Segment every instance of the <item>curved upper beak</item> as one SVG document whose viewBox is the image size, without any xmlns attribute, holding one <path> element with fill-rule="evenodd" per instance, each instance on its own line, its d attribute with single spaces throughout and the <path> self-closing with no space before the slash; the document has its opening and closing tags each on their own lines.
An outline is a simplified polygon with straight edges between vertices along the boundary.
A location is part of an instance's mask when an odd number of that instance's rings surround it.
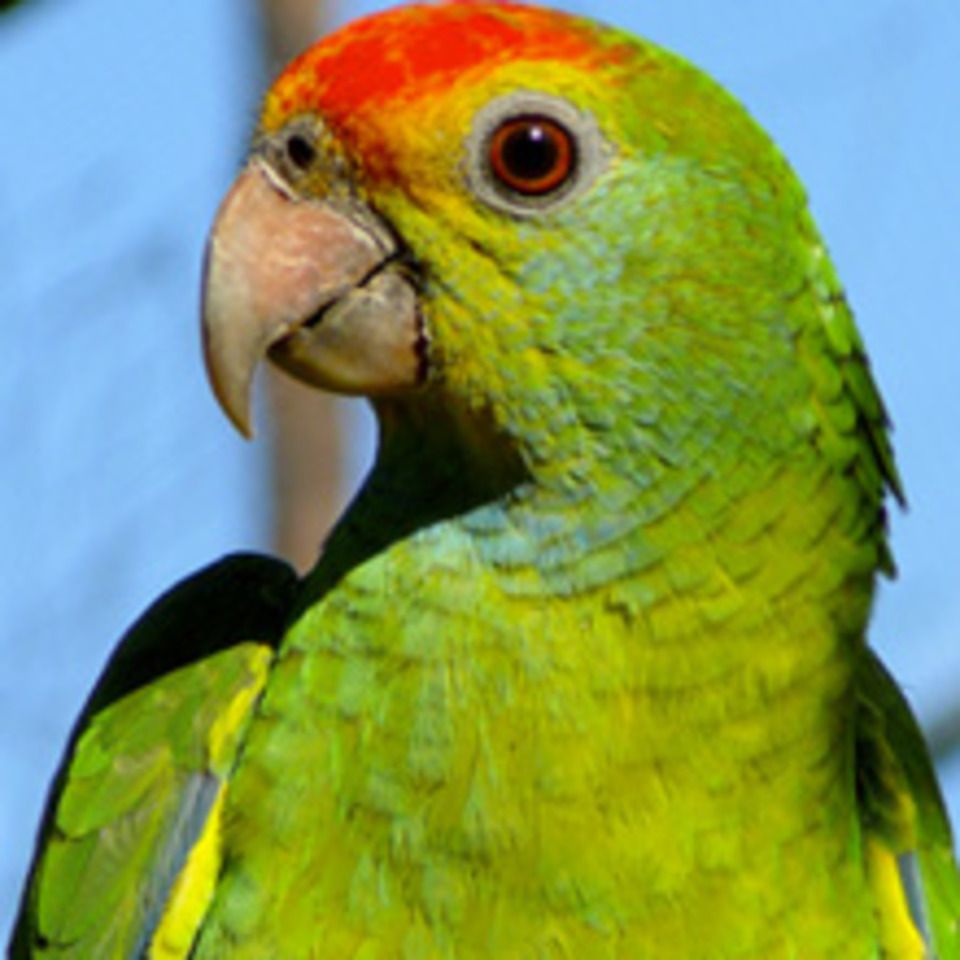
<svg viewBox="0 0 960 960">
<path fill-rule="evenodd" d="M 397 256 L 397 244 L 380 219 L 361 204 L 299 198 L 262 158 L 255 158 L 241 173 L 221 204 L 209 237 L 204 266 L 202 314 L 204 357 L 212 388 L 225 413 L 244 435 L 251 436 L 250 396 L 254 370 L 265 355 L 302 380 L 342 393 L 382 395 L 418 385 L 426 374 L 426 344 L 415 291 Z"/>
</svg>

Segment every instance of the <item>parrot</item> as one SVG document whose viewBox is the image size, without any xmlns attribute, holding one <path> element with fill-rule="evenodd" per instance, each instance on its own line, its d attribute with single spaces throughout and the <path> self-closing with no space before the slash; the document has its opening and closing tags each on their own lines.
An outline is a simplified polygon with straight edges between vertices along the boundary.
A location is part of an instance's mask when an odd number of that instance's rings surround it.
<svg viewBox="0 0 960 960">
<path fill-rule="evenodd" d="M 553 958 L 952 960 L 960 956 L 960 884 L 949 823 L 924 739 L 903 694 L 866 642 L 876 580 L 895 573 L 887 536 L 886 500 L 904 501 L 885 410 L 841 284 L 788 161 L 732 95 L 682 58 L 625 31 L 569 12 L 494 0 L 450 0 L 399 6 L 353 21 L 304 50 L 268 89 L 246 162 L 216 213 L 206 249 L 201 311 L 204 358 L 214 394 L 233 425 L 251 435 L 253 375 L 267 361 L 317 389 L 369 398 L 378 422 L 378 449 L 370 472 L 304 578 L 267 555 L 231 554 L 181 582 L 146 611 L 117 646 L 77 723 L 48 799 L 10 948 L 12 958 L 459 960 Z"/>
</svg>

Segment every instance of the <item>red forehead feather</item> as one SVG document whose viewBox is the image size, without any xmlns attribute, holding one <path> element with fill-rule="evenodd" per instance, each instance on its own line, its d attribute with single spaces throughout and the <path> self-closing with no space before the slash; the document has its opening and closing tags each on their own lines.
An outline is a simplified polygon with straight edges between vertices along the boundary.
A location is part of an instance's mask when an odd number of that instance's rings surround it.
<svg viewBox="0 0 960 960">
<path fill-rule="evenodd" d="M 303 110 L 318 110 L 335 124 L 368 107 L 382 107 L 386 102 L 416 99 L 471 68 L 512 59 L 570 61 L 598 60 L 602 53 L 595 34 L 583 20 L 550 10 L 485 0 L 454 0 L 436 5 L 419 4 L 399 8 L 356 21 L 307 50 L 284 71 L 268 97 L 265 120 L 269 126 Z"/>
</svg>

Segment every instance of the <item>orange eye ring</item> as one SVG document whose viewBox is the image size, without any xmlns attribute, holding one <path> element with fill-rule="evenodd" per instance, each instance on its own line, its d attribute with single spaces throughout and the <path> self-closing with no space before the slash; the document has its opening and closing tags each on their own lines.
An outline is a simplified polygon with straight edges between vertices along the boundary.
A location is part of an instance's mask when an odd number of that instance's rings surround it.
<svg viewBox="0 0 960 960">
<path fill-rule="evenodd" d="M 492 174 L 503 186 L 520 195 L 538 197 L 553 193 L 570 179 L 576 168 L 576 149 L 573 137 L 567 129 L 555 120 L 544 116 L 524 115 L 506 120 L 494 132 L 489 143 L 489 163 Z"/>
</svg>

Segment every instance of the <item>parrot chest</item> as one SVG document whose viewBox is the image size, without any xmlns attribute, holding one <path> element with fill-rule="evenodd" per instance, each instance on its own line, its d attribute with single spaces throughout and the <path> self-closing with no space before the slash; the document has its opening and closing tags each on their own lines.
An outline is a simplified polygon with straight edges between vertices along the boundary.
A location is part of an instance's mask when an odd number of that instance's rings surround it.
<svg viewBox="0 0 960 960">
<path fill-rule="evenodd" d="M 230 795 L 223 834 L 228 866 L 206 940 L 251 943 L 317 943 L 320 956 L 489 957 L 497 956 L 658 957 L 667 942 L 674 957 L 791 957 L 802 943 L 805 956 L 872 956 L 871 924 L 856 844 L 854 799 L 840 728 L 825 703 L 845 684 L 845 668 L 824 639 L 796 663 L 782 652 L 758 668 L 738 666 L 732 653 L 718 665 L 704 636 L 682 658 L 651 647 L 638 621 L 628 621 L 608 596 L 593 603 L 533 603 L 505 598 L 493 581 L 440 563 L 414 591 L 376 571 L 346 581 L 299 624 L 279 658 Z M 727 649 L 748 641 L 726 638 Z"/>
</svg>

